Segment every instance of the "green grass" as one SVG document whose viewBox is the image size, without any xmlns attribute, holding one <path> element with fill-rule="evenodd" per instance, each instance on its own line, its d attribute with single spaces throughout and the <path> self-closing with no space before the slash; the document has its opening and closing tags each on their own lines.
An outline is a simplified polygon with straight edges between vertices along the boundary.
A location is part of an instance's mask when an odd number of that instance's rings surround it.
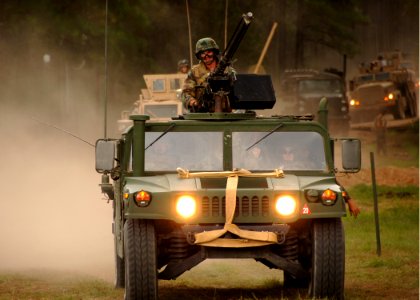
<svg viewBox="0 0 420 300">
<path fill-rule="evenodd" d="M 402 168 L 411 167 L 419 167 L 419 137 L 418 122 L 416 125 L 410 128 L 405 129 L 405 130 L 389 129 L 387 133 L 387 155 L 376 155 L 375 158 L 377 165 L 382 166 L 384 165 L 389 166 L 393 166 Z M 363 144 L 364 149 L 366 153 L 371 152 L 376 153 L 376 140 L 372 140 Z"/>
<path fill-rule="evenodd" d="M 79 274 L 71 274 L 59 272 L 45 271 L 31 271 L 23 273 L 8 273 L 0 275 L 0 299 L 4 300 L 17 299 L 55 299 L 59 300 L 82 299 L 122 299 L 123 294 L 121 290 L 114 289 L 110 283 L 90 277 L 82 276 Z"/>
<path fill-rule="evenodd" d="M 372 187 L 363 185 L 359 185 L 349 190 L 352 196 L 362 208 L 362 213 L 357 219 L 345 218 L 346 240 L 346 295 L 351 299 L 379 299 L 383 298 L 394 299 L 418 299 L 419 292 L 419 187 L 391 187 L 381 186 L 377 187 L 378 197 L 380 238 L 381 246 L 381 256 L 377 255 L 377 245 Z"/>
</svg>

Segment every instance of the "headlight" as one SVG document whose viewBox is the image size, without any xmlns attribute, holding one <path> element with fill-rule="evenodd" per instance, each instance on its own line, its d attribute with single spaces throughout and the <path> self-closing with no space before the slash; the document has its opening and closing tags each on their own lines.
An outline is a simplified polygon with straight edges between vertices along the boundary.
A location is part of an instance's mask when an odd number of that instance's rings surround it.
<svg viewBox="0 0 420 300">
<path fill-rule="evenodd" d="M 385 102 L 386 101 L 389 101 L 392 100 L 390 101 L 394 100 L 395 96 L 394 97 L 393 93 L 389 93 L 388 95 L 384 97 Z"/>
<path fill-rule="evenodd" d="M 195 199 L 191 196 L 187 195 L 182 195 L 184 196 L 179 197 L 176 204 L 176 210 L 178 214 L 185 218 L 188 218 L 192 216 L 196 213 L 196 203 Z"/>
<path fill-rule="evenodd" d="M 280 215 L 285 216 L 289 216 L 293 214 L 296 210 L 297 206 L 297 202 L 296 201 L 293 197 L 288 195 L 284 195 L 279 197 L 276 202 L 276 210 Z"/>
<path fill-rule="evenodd" d="M 350 105 L 353 106 L 359 106 L 360 105 L 360 101 L 355 99 L 351 99 L 350 101 Z"/>
</svg>

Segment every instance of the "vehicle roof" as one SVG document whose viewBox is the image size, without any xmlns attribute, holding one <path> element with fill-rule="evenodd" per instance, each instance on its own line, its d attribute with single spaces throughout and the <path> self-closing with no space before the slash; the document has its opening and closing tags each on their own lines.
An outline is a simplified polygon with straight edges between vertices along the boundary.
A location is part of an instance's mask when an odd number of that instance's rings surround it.
<svg viewBox="0 0 420 300">
<path fill-rule="evenodd" d="M 283 74 L 283 80 L 294 80 L 310 78 L 313 79 L 340 79 L 342 78 L 338 75 L 330 72 L 324 72 L 316 70 L 310 69 L 289 69 L 291 70 L 286 70 Z"/>
<path fill-rule="evenodd" d="M 191 126 L 195 127 L 200 131 L 206 131 L 219 130 L 226 127 L 233 127 L 237 126 L 242 128 L 247 127 L 255 129 L 259 126 L 264 130 L 271 126 L 288 126 L 286 127 L 295 126 L 300 130 L 317 131 L 326 131 L 324 127 L 319 123 L 314 120 L 314 115 L 292 116 L 279 116 L 265 117 L 247 114 L 221 113 L 220 117 L 210 113 L 204 114 L 186 114 L 178 118 L 174 118 L 169 121 L 147 120 L 146 123 L 146 127 L 151 128 L 155 128 L 159 130 L 158 128 L 174 126 Z M 143 120 L 144 116 L 138 115 L 134 115 L 129 118 L 135 120 Z"/>
<path fill-rule="evenodd" d="M 173 74 L 149 74 L 143 75 L 146 85 L 147 89 L 142 90 L 142 94 L 145 100 L 148 99 L 157 101 L 172 100 L 177 100 L 177 90 L 181 89 L 187 74 L 177 73 Z"/>
</svg>

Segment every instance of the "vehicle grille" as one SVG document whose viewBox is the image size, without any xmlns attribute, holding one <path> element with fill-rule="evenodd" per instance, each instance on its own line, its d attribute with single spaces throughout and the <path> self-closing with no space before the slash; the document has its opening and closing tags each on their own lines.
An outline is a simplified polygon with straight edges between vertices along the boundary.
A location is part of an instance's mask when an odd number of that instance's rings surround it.
<svg viewBox="0 0 420 300">
<path fill-rule="evenodd" d="M 245 217 L 252 216 L 268 216 L 270 209 L 270 202 L 268 197 L 264 196 L 260 198 L 256 196 L 250 197 L 244 196 L 240 198 L 237 196 L 236 201 L 235 217 L 241 216 Z M 218 197 L 210 197 L 206 196 L 202 198 L 202 215 L 206 217 L 214 217 L 225 216 L 225 197 L 222 198 Z"/>
<path fill-rule="evenodd" d="M 362 102 L 361 105 L 372 105 L 377 103 L 381 103 L 383 101 L 384 93 L 383 88 L 379 86 L 367 86 L 369 87 L 364 87 L 359 89 L 358 91 L 359 97 Z"/>
<path fill-rule="evenodd" d="M 338 97 L 328 97 L 328 111 L 330 117 L 332 115 L 343 116 L 344 114 L 343 110 L 342 112 L 342 107 L 346 105 L 341 102 L 344 100 Z"/>
</svg>

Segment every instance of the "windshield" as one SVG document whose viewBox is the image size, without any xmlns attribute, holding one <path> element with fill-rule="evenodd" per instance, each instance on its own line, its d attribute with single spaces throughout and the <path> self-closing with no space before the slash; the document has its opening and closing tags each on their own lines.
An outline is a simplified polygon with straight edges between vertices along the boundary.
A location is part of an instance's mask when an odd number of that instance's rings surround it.
<svg viewBox="0 0 420 300">
<path fill-rule="evenodd" d="M 300 95 L 301 94 L 328 94 L 341 93 L 343 92 L 341 83 L 339 80 L 335 79 L 328 79 L 322 80 L 319 79 L 315 80 L 303 80 L 299 81 L 298 90 Z"/>
<path fill-rule="evenodd" d="M 162 136 L 160 139 L 156 140 L 163 132 L 146 132 L 145 146 L 155 141 L 145 152 L 145 171 L 174 171 L 178 167 L 195 171 L 218 171 L 223 170 L 223 132 L 169 132 Z"/>
<path fill-rule="evenodd" d="M 386 72 L 387 73 L 379 73 L 375 75 L 375 79 L 378 80 L 389 80 L 390 78 L 390 73 Z"/>
<path fill-rule="evenodd" d="M 322 135 L 315 132 L 273 132 L 266 131 L 262 132 L 232 132 L 232 168 L 241 168 L 253 171 L 264 171 L 277 169 L 290 170 L 326 171 L 326 162 Z M 179 167 L 193 171 L 223 171 L 223 154 L 228 155 L 225 159 L 231 158 L 225 151 L 231 147 L 224 148 L 223 132 L 175 132 L 169 131 L 163 135 L 159 132 L 146 132 L 145 146 L 149 146 L 145 151 L 145 171 L 175 171 Z"/>
<path fill-rule="evenodd" d="M 364 75 L 360 76 L 357 78 L 357 82 L 361 82 L 372 81 L 373 79 L 373 74 L 367 74 L 369 75 Z"/>
<path fill-rule="evenodd" d="M 326 163 L 324 151 L 324 146 L 322 136 L 315 132 L 274 132 L 257 143 L 255 143 L 267 134 L 266 132 L 234 132 L 232 136 L 233 168 L 242 168 L 250 170 L 272 170 L 277 168 L 285 170 L 313 170 L 322 171 L 326 170 Z"/>
<path fill-rule="evenodd" d="M 175 104 L 155 105 L 151 104 L 148 104 L 144 105 L 144 114 L 148 115 L 152 118 L 167 118 L 176 117 L 178 114 L 178 106 Z"/>
</svg>

